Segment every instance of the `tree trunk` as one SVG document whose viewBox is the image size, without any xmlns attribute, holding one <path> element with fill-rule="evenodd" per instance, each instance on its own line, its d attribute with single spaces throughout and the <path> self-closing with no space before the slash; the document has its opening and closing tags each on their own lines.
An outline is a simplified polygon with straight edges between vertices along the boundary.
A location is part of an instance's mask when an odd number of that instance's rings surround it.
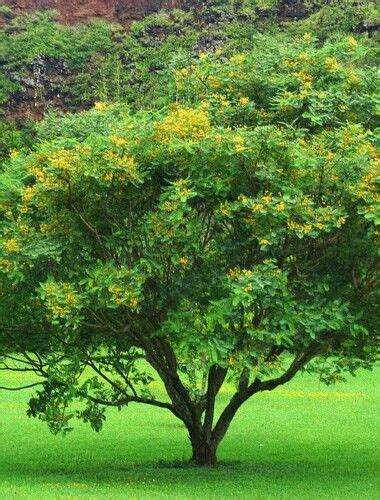
<svg viewBox="0 0 380 500">
<path fill-rule="evenodd" d="M 211 466 L 216 465 L 217 461 L 216 452 L 216 445 L 212 443 L 208 443 L 204 441 L 198 442 L 192 442 L 192 446 L 193 454 L 190 463 L 199 466 Z"/>
</svg>

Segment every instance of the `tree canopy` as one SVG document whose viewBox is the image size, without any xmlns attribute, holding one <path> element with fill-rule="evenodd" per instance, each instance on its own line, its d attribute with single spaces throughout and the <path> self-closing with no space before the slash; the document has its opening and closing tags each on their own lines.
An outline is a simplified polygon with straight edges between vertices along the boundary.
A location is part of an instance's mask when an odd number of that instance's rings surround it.
<svg viewBox="0 0 380 500">
<path fill-rule="evenodd" d="M 308 34 L 290 43 L 258 35 L 250 51 L 227 57 L 223 53 L 203 54 L 194 64 L 173 70 L 173 104 L 160 110 L 131 112 L 126 105 L 98 103 L 88 112 L 49 117 L 39 126 L 38 145 L 32 153 L 13 153 L 0 176 L 0 345 L 2 367 L 32 371 L 40 377 L 40 387 L 30 401 L 29 414 L 45 420 L 54 432 L 71 430 L 71 419 L 76 416 L 100 430 L 108 406 L 122 407 L 132 402 L 158 406 L 172 411 L 187 426 L 196 464 L 215 463 L 217 448 L 237 410 L 250 396 L 288 382 L 302 369 L 316 372 L 328 384 L 373 363 L 375 354 L 376 320 L 376 281 L 378 206 L 374 112 L 376 80 L 365 48 L 353 36 L 320 46 Z M 226 378 L 236 381 L 236 392 L 221 414 L 215 414 L 215 400 Z M 158 401 L 150 382 L 158 377 L 164 383 L 168 398 Z"/>
</svg>

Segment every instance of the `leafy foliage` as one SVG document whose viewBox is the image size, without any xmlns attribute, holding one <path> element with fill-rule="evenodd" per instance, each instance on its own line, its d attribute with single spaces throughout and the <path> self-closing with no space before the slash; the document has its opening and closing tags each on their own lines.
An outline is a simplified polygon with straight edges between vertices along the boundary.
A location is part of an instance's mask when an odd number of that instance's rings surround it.
<svg viewBox="0 0 380 500">
<path fill-rule="evenodd" d="M 142 403 L 167 408 L 185 423 L 190 435 L 196 464 L 213 463 L 217 447 L 239 407 L 252 395 L 287 382 L 301 369 L 316 371 L 327 384 L 342 378 L 343 372 L 371 366 L 375 353 L 377 226 L 379 222 L 376 186 L 378 177 L 373 116 L 376 89 L 375 72 L 368 65 L 367 49 L 351 36 L 320 46 L 309 35 L 288 43 L 268 37 L 256 37 L 252 50 L 226 58 L 222 53 L 202 54 L 197 62 L 173 70 L 175 103 L 162 109 L 133 112 L 125 105 L 98 103 L 89 112 L 48 118 L 39 128 L 39 142 L 35 152 L 14 154 L 0 176 L 1 232 L 0 239 L 1 319 L 1 347 L 6 367 L 16 351 L 44 381 L 42 390 L 31 400 L 29 414 L 46 420 L 54 432 L 70 430 L 70 420 L 75 415 L 99 430 L 105 417 L 103 407 Z M 215 423 L 214 400 L 226 376 L 236 381 L 236 393 Z M 158 375 L 164 383 L 169 401 L 157 400 L 149 384 Z M 80 400 L 82 409 L 71 410 L 70 402 Z"/>
</svg>

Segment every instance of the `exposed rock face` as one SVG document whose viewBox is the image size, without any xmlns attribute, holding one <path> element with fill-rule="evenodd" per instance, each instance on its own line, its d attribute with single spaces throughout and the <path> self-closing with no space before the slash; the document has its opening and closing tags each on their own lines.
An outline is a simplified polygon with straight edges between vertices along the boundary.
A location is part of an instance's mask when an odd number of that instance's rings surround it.
<svg viewBox="0 0 380 500">
<path fill-rule="evenodd" d="M 26 66 L 24 75 L 19 77 L 13 76 L 13 80 L 19 82 L 22 86 L 22 90 L 12 94 L 8 102 L 4 107 L 5 116 L 12 121 L 21 122 L 27 119 L 39 120 L 43 118 L 45 113 L 49 109 L 57 109 L 66 110 L 69 103 L 69 99 L 64 90 L 70 81 L 71 73 L 65 62 L 61 60 L 50 57 L 39 55 L 30 64 Z"/>
<path fill-rule="evenodd" d="M 305 0 L 282 0 L 279 4 L 279 17 L 285 19 L 301 19 L 307 16 L 308 11 L 305 4 Z"/>
<path fill-rule="evenodd" d="M 180 8 L 197 2 L 190 0 L 0 0 L 0 5 L 7 5 L 13 9 L 15 13 L 28 12 L 38 10 L 44 10 L 49 9 L 58 11 L 60 15 L 60 21 L 64 23 L 71 24 L 82 22 L 94 17 L 117 21 L 127 26 L 133 20 L 140 19 L 146 15 L 156 12 L 162 9 L 167 9 Z"/>
<path fill-rule="evenodd" d="M 6 5 L 12 8 L 15 14 L 40 10 L 55 10 L 59 12 L 61 22 L 67 24 L 74 24 L 87 21 L 92 18 L 96 17 L 119 22 L 124 25 L 129 25 L 131 21 L 140 19 L 145 16 L 163 9 L 184 8 L 192 5 L 205 6 L 208 2 L 204 0 L 0 0 L 0 5 Z M 295 19 L 305 17 L 307 10 L 305 6 L 305 0 L 281 0 L 279 4 L 279 17 Z"/>
</svg>

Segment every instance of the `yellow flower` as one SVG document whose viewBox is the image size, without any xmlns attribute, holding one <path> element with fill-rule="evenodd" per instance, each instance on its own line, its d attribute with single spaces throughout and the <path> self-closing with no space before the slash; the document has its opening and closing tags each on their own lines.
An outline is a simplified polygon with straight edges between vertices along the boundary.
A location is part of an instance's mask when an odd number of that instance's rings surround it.
<svg viewBox="0 0 380 500">
<path fill-rule="evenodd" d="M 5 269 L 3 270 L 9 271 L 12 267 L 12 263 L 9 261 L 5 259 L 0 259 L 0 269 Z"/>
<path fill-rule="evenodd" d="M 30 229 L 28 225 L 26 224 L 20 224 L 19 226 L 19 230 L 22 235 L 24 235 L 28 233 Z"/>
<path fill-rule="evenodd" d="M 349 36 L 348 39 L 348 41 L 351 46 L 355 46 L 357 45 L 357 41 L 353 36 Z"/>
<path fill-rule="evenodd" d="M 282 201 L 278 203 L 275 207 L 276 210 L 279 211 L 284 211 L 285 209 L 285 203 Z"/>
<path fill-rule="evenodd" d="M 325 59 L 325 63 L 329 72 L 333 73 L 337 71 L 339 68 L 340 67 L 336 57 L 328 57 Z"/>
<path fill-rule="evenodd" d="M 239 135 L 235 136 L 234 139 L 233 138 L 235 145 L 235 151 L 238 153 L 244 152 L 246 148 L 245 147 L 245 139 L 243 136 Z"/>
<path fill-rule="evenodd" d="M 12 149 L 9 154 L 9 157 L 12 159 L 17 158 L 19 156 L 20 152 L 14 149 Z"/>
<path fill-rule="evenodd" d="M 65 294 L 65 301 L 69 307 L 75 307 L 78 303 L 78 297 L 71 291 Z"/>
<path fill-rule="evenodd" d="M 38 190 L 37 184 L 33 186 L 30 186 L 25 188 L 22 193 L 22 201 L 26 203 L 31 202 Z"/>
<path fill-rule="evenodd" d="M 180 265 L 185 266 L 188 264 L 189 260 L 187 257 L 181 257 L 179 261 Z"/>
<path fill-rule="evenodd" d="M 210 107 L 210 103 L 206 101 L 202 101 L 200 105 L 201 108 L 206 110 Z"/>
<path fill-rule="evenodd" d="M 267 192 L 266 192 L 264 196 L 262 198 L 263 202 L 266 203 L 270 203 L 272 201 L 273 195 L 271 193 Z"/>
<path fill-rule="evenodd" d="M 230 276 L 232 278 L 236 278 L 238 275 L 238 271 L 235 269 L 229 269 L 227 272 L 228 276 Z"/>
<path fill-rule="evenodd" d="M 138 299 L 136 297 L 132 297 L 129 302 L 130 307 L 133 309 L 135 309 L 137 307 L 138 303 Z"/>
<path fill-rule="evenodd" d="M 103 102 L 96 102 L 94 105 L 94 109 L 98 111 L 105 111 L 107 108 L 107 104 Z"/>
<path fill-rule="evenodd" d="M 232 56 L 229 61 L 235 64 L 242 64 L 245 60 L 246 59 L 245 55 L 241 54 L 237 54 L 239 55 Z"/>
<path fill-rule="evenodd" d="M 261 239 L 259 242 L 260 245 L 262 246 L 266 246 L 270 244 L 270 241 L 266 239 Z"/>
<path fill-rule="evenodd" d="M 62 148 L 55 152 L 49 159 L 52 165 L 53 166 L 61 170 L 68 170 L 72 168 L 78 161 L 78 157 L 71 151 Z"/>
<path fill-rule="evenodd" d="M 20 251 L 20 247 L 18 242 L 17 239 L 13 238 L 9 239 L 2 243 L 2 247 L 9 253 L 19 253 Z"/>
<path fill-rule="evenodd" d="M 296 231 L 302 234 L 307 234 L 311 232 L 312 230 L 312 226 L 309 224 L 301 224 L 294 221 L 288 221 L 287 225 L 289 229 Z"/>
<path fill-rule="evenodd" d="M 247 97 L 242 97 L 239 99 L 239 103 L 243 106 L 247 105 L 249 102 L 249 98 Z"/>
<path fill-rule="evenodd" d="M 112 135 L 114 136 L 109 136 L 109 138 L 108 138 L 111 143 L 117 147 L 121 147 L 128 142 L 124 139 L 120 137 L 116 136 Z"/>
<path fill-rule="evenodd" d="M 208 116 L 205 110 L 188 108 L 187 107 L 177 106 L 156 126 L 156 136 L 161 142 L 169 143 L 174 139 L 190 139 L 196 141 L 202 140 L 210 130 L 210 124 Z"/>
<path fill-rule="evenodd" d="M 264 207 L 263 204 L 259 203 L 255 203 L 252 207 L 252 212 L 260 212 L 263 208 Z"/>
<path fill-rule="evenodd" d="M 305 33 L 302 38 L 304 38 L 302 39 L 306 42 L 310 42 L 312 39 L 311 35 L 309 33 Z"/>
<path fill-rule="evenodd" d="M 221 86 L 220 82 L 216 76 L 210 75 L 207 80 L 209 84 L 212 88 L 219 88 Z"/>
<path fill-rule="evenodd" d="M 353 74 L 351 74 L 348 78 L 348 82 L 352 85 L 357 85 L 359 84 L 361 80 L 360 79 L 357 75 Z"/>
</svg>

